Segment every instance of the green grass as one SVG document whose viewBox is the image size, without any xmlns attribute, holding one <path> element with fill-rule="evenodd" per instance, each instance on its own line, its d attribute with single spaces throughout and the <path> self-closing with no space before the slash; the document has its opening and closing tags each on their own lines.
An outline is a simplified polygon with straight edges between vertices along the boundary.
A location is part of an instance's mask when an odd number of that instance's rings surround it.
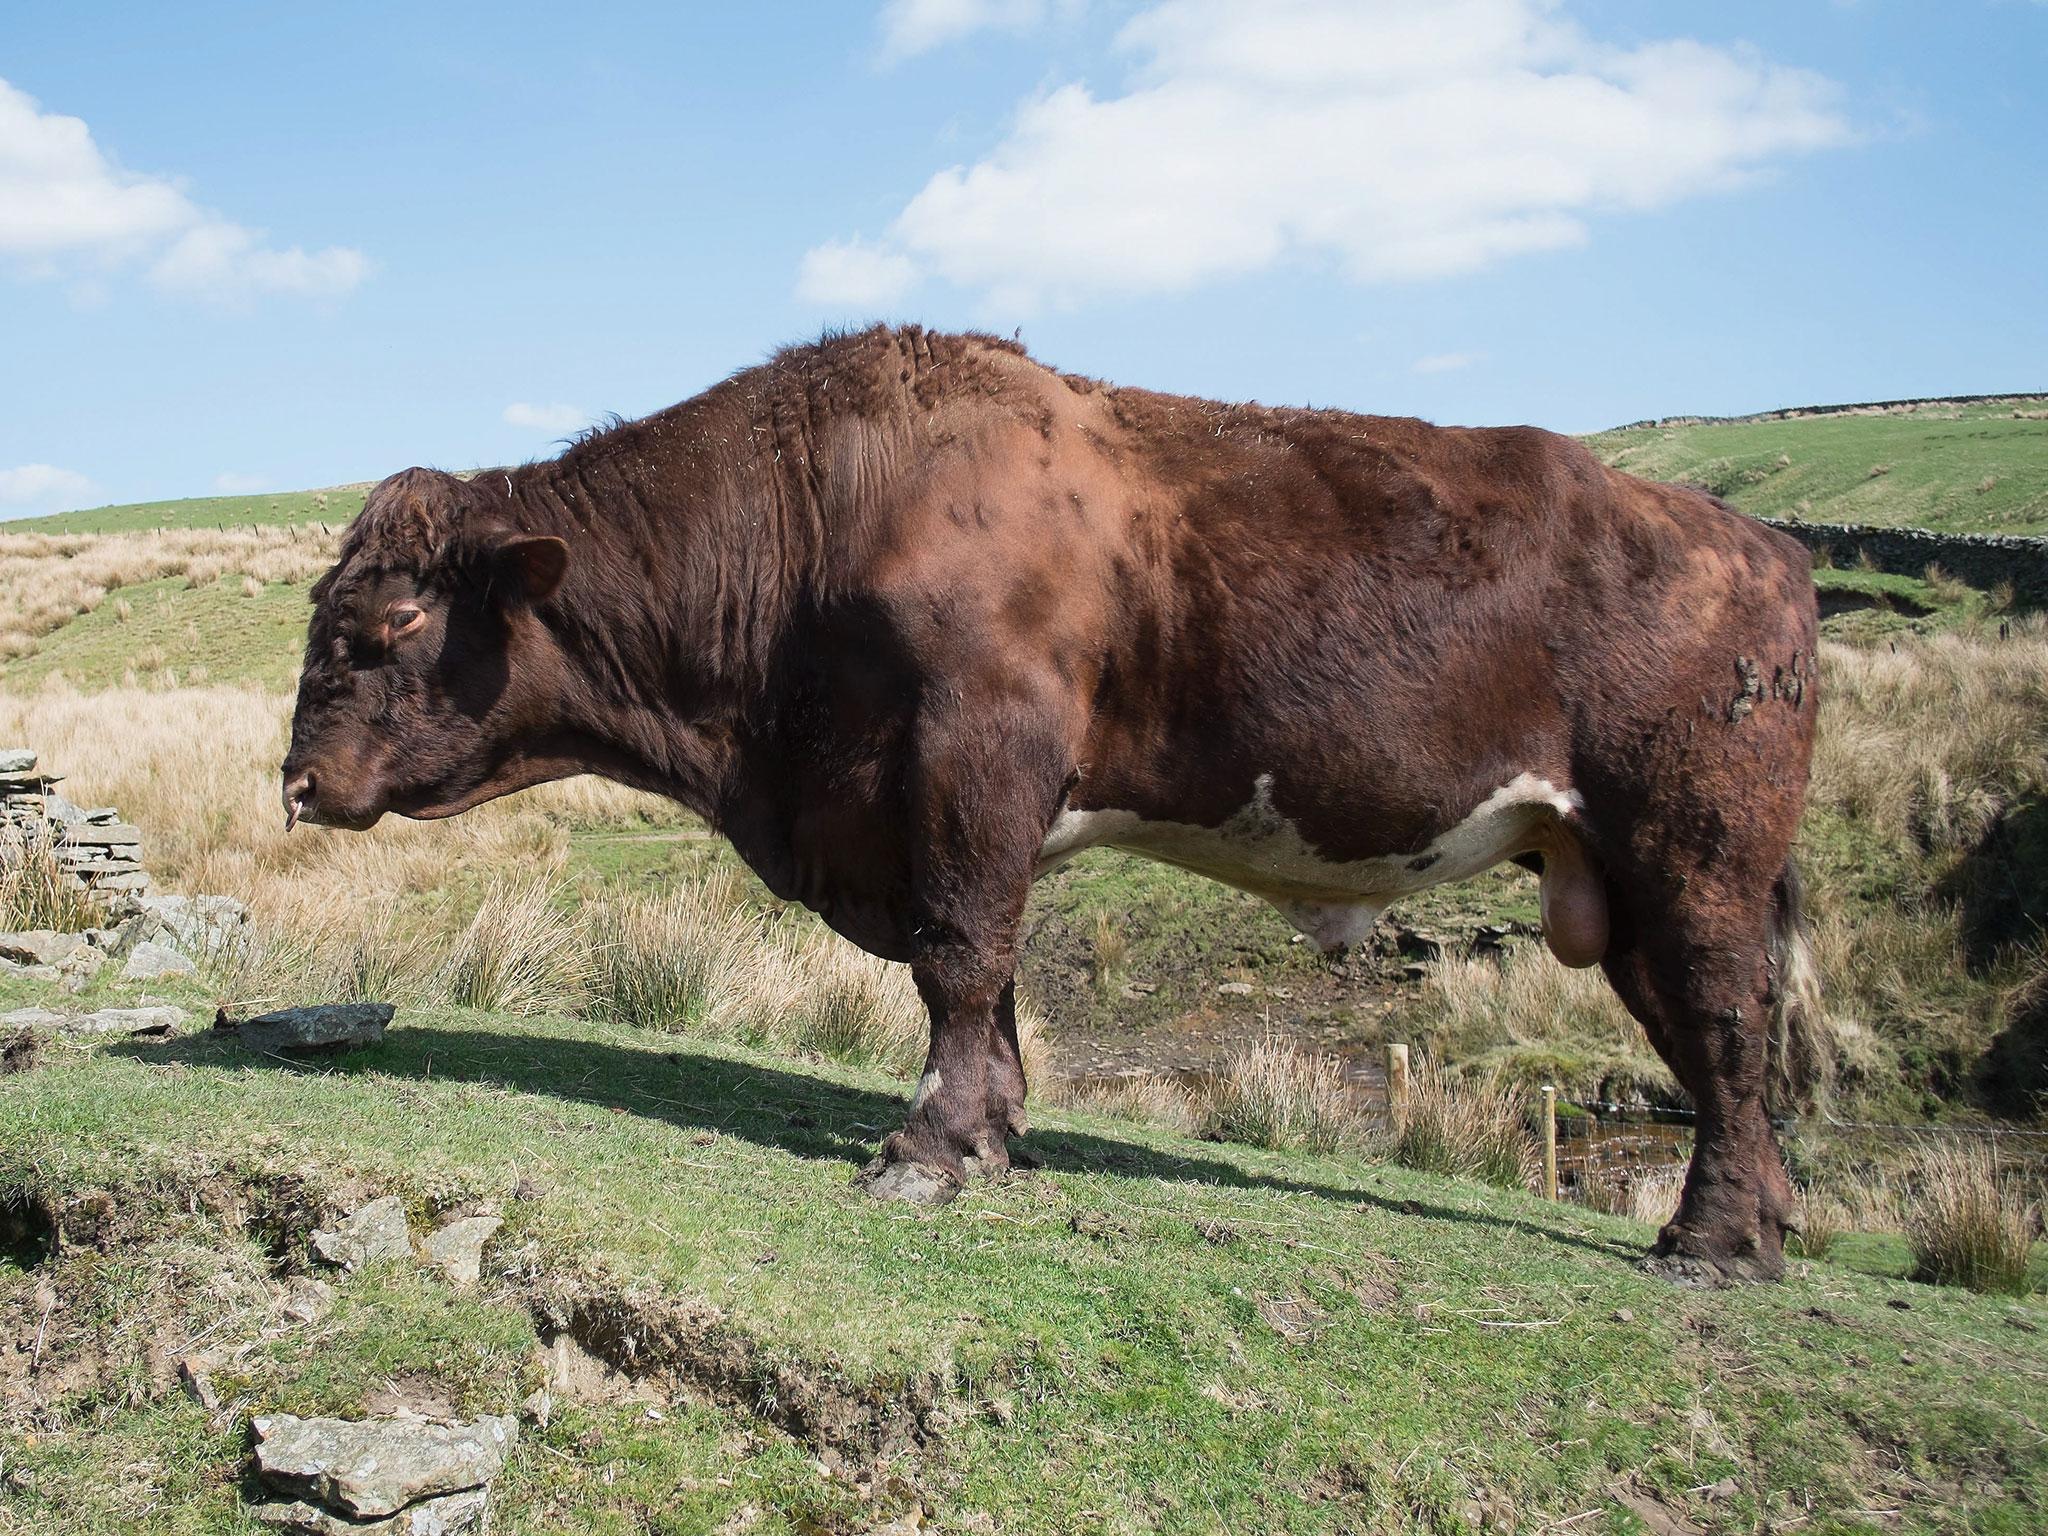
<svg viewBox="0 0 2048 1536">
<path fill-rule="evenodd" d="M 116 505 L 0 522 L 0 533 L 126 533 L 166 528 L 193 529 L 322 523 L 337 527 L 349 522 L 361 510 L 369 485 L 359 485 L 249 495 L 179 499 Z"/>
<path fill-rule="evenodd" d="M 31 689 L 59 672 L 76 687 L 89 691 L 121 685 L 131 671 L 139 683 L 168 682 L 167 672 L 183 683 L 251 683 L 282 691 L 293 684 L 305 640 L 307 589 L 303 584 L 269 583 L 249 596 L 239 575 L 192 588 L 180 577 L 139 584 L 109 595 L 91 613 L 81 614 L 39 640 L 33 653 L 0 663 L 0 687 Z"/>
<path fill-rule="evenodd" d="M 383 1045 L 313 1069 L 252 1059 L 211 1037 L 48 1053 L 48 1066 L 0 1081 L 0 1192 L 64 1214 L 70 1239 L 35 1271 L 0 1259 L 0 1341 L 34 1333 L 43 1282 L 65 1298 L 44 1345 L 51 1375 L 71 1382 L 32 1420 L 0 1425 L 0 1523 L 41 1531 L 241 1531 L 242 1418 L 266 1410 L 359 1413 L 395 1386 L 466 1411 L 509 1408 L 540 1383 L 540 1333 L 566 1321 L 598 1344 L 632 1333 L 639 1364 L 691 1398 L 653 1420 L 637 1405 L 575 1406 L 525 1442 L 499 1491 L 498 1530 L 709 1531 L 751 1506 L 766 1531 L 861 1531 L 921 1502 L 934 1530 L 1179 1532 L 1528 1529 L 1597 1509 L 1611 1531 L 1661 1510 L 1720 1531 L 1803 1518 L 1802 1530 L 2036 1529 L 2048 1494 L 2048 1380 L 2042 1300 L 1995 1302 L 1821 1263 L 1774 1289 L 1676 1292 L 1631 1267 L 1648 1229 L 1579 1209 L 1343 1158 L 1254 1153 L 1076 1115 L 1047 1114 L 1028 1142 L 1046 1170 L 975 1189 L 935 1217 L 869 1204 L 848 1179 L 903 1106 L 898 1083 L 610 1026 L 443 1011 L 404 1017 Z M 334 1312 L 314 1326 L 290 1324 L 265 1299 L 321 1208 L 383 1191 L 404 1195 L 416 1218 L 487 1199 L 507 1216 L 480 1292 L 458 1297 L 401 1265 L 341 1281 Z M 199 1333 L 226 1408 L 214 1420 L 178 1392 L 165 1361 Z M 848 1479 L 866 1472 L 884 1492 L 864 1503 Z M 22 1357 L 0 1354 L 0 1380 L 19 1380 Z"/>
<path fill-rule="evenodd" d="M 1838 413 L 1780 420 L 1760 419 L 1634 427 L 1590 436 L 1587 443 L 1609 464 L 1650 479 L 1699 483 L 1748 513 L 1809 521 L 1921 527 L 1947 532 L 2038 534 L 2048 532 L 2048 398 L 1992 404 L 1930 405 L 1908 412 L 1877 414 Z"/>
</svg>

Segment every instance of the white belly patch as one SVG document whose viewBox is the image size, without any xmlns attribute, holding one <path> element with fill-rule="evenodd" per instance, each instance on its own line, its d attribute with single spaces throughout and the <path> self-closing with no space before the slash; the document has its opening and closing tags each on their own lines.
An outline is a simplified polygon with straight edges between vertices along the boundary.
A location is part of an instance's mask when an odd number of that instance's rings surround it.
<svg viewBox="0 0 2048 1536">
<path fill-rule="evenodd" d="M 1474 875 L 1539 844 L 1543 830 L 1580 809 L 1580 797 L 1526 772 L 1500 787 L 1461 821 L 1417 852 L 1350 861 L 1331 861 L 1319 854 L 1273 803 L 1271 773 L 1257 777 L 1252 800 L 1217 827 L 1147 821 L 1125 810 L 1064 811 L 1052 826 L 1040 852 L 1036 873 L 1043 875 L 1089 847 L 1109 846 L 1179 866 L 1268 899 L 1304 935 L 1325 950 L 1362 943 L 1382 909 L 1401 896 Z"/>
</svg>

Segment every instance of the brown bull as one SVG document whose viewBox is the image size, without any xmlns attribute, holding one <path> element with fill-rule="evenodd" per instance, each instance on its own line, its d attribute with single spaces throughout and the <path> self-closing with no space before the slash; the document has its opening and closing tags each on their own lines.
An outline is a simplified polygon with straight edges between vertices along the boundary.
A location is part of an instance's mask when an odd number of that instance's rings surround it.
<svg viewBox="0 0 2048 1536">
<path fill-rule="evenodd" d="M 719 828 L 767 885 L 873 953 L 908 963 L 931 1016 L 931 1053 L 908 1116 L 868 1176 L 877 1194 L 944 1199 L 974 1169 L 1002 1168 L 1025 1120 L 1012 982 L 1020 920 L 1033 879 L 1084 848 L 1113 845 L 1258 893 L 1326 948 L 1359 942 L 1388 902 L 1512 858 L 1541 869 L 1544 934 L 1560 962 L 1600 966 L 1697 1106 L 1697 1147 L 1679 1211 L 1654 1250 L 1666 1271 L 1688 1278 L 1773 1277 L 1794 1206 L 1765 1108 L 1770 1077 L 1811 1006 L 1790 848 L 1801 808 L 1815 720 L 1815 599 L 1801 547 L 1693 492 L 1609 471 L 1575 442 L 1533 429 L 1448 430 L 1412 420 L 1223 404 L 1111 387 L 1053 372 L 1005 342 L 877 328 L 789 350 L 670 410 L 590 436 L 551 461 L 470 479 L 413 468 L 378 485 L 318 587 L 283 790 L 290 817 L 360 829 L 387 813 L 443 817 L 542 780 L 589 772 L 674 798 Z"/>
</svg>

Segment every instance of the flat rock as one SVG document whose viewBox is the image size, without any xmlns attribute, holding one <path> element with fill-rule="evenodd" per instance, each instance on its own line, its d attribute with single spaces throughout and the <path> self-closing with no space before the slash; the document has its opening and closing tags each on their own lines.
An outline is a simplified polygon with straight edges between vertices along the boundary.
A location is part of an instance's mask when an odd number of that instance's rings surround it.
<svg viewBox="0 0 2048 1536">
<path fill-rule="evenodd" d="M 493 1415 L 468 1423 L 439 1423 L 421 1418 L 354 1421 L 275 1415 L 253 1419 L 258 1477 L 268 1486 L 292 1499 L 316 1505 L 359 1522 L 395 1515 L 420 1501 L 483 1487 L 500 1472 L 518 1430 L 514 1417 Z"/>
<path fill-rule="evenodd" d="M 67 1021 L 66 1015 L 42 1008 L 29 1007 L 0 1014 L 0 1029 L 55 1028 L 64 1025 Z"/>
<path fill-rule="evenodd" d="M 59 1019 L 61 1027 L 73 1034 L 131 1034 L 143 1031 L 176 1030 L 185 1022 L 185 1010 L 167 1004 L 133 1008 L 111 1008 Z"/>
<path fill-rule="evenodd" d="M 502 1219 L 495 1216 L 475 1216 L 454 1221 L 430 1234 L 421 1242 L 421 1255 L 425 1262 L 441 1270 L 448 1281 L 460 1290 L 473 1286 L 480 1280 L 483 1248 L 502 1225 Z"/>
<path fill-rule="evenodd" d="M 176 950 L 152 941 L 146 940 L 136 944 L 129 954 L 122 972 L 123 978 L 129 980 L 154 980 L 169 976 L 194 974 L 197 968 L 192 959 Z"/>
<path fill-rule="evenodd" d="M 410 1230 L 402 1201 L 396 1196 L 384 1196 L 364 1204 L 330 1231 L 315 1231 L 310 1241 L 315 1254 L 324 1261 L 350 1273 L 379 1260 L 411 1258 L 412 1251 Z"/>
<path fill-rule="evenodd" d="M 67 842 L 77 845 L 140 844 L 141 830 L 135 826 L 123 823 L 95 823 L 80 820 L 67 823 L 63 835 Z"/>
<path fill-rule="evenodd" d="M 357 1003 L 306 1006 L 275 1011 L 247 1019 L 234 1028 L 240 1041 L 251 1048 L 268 1052 L 335 1050 L 379 1043 L 396 1011 L 392 1004 Z"/>
<path fill-rule="evenodd" d="M 24 748 L 0 748 L 0 774 L 25 774 L 35 770 L 39 758 L 35 751 Z"/>
<path fill-rule="evenodd" d="M 453 1536 L 482 1529 L 489 1491 L 477 1488 L 420 1501 L 387 1518 L 365 1522 L 336 1515 L 319 1506 L 301 1501 L 265 1503 L 249 1511 L 256 1520 L 296 1536 L 409 1536 Z"/>
<path fill-rule="evenodd" d="M 57 964 L 85 942 L 82 935 L 39 929 L 0 934 L 0 958 L 25 966 L 47 966 Z"/>
</svg>

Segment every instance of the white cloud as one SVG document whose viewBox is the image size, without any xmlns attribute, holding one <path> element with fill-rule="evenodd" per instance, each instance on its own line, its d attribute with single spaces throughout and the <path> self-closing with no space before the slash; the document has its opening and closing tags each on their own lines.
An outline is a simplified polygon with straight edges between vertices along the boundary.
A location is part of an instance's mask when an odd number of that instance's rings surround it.
<svg viewBox="0 0 2048 1536">
<path fill-rule="evenodd" d="M 1481 354 L 1466 352 L 1449 352 L 1427 355 L 1416 359 L 1412 366 L 1414 372 L 1421 374 L 1435 374 L 1459 371 L 1469 368 L 1481 359 Z"/>
<path fill-rule="evenodd" d="M 94 491 L 94 483 L 84 475 L 48 464 L 34 463 L 0 470 L 0 505 L 21 508 L 62 510 L 77 506 Z"/>
<path fill-rule="evenodd" d="M 212 485 L 217 492 L 228 495 L 251 495 L 264 491 L 273 482 L 264 475 L 225 471 L 214 477 Z"/>
<path fill-rule="evenodd" d="M 895 303 L 912 285 L 918 275 L 914 263 L 904 254 L 858 240 L 831 241 L 807 251 L 800 265 L 796 288 L 797 297 L 805 302 L 852 309 L 875 309 Z"/>
<path fill-rule="evenodd" d="M 887 0 L 881 11 L 882 51 L 884 61 L 896 61 L 912 57 L 987 28 L 1021 33 L 1043 21 L 1048 9 L 1046 0 Z"/>
<path fill-rule="evenodd" d="M 104 272 L 136 263 L 145 263 L 150 280 L 163 289 L 217 300 L 269 293 L 319 297 L 347 292 L 368 276 L 369 264 L 361 252 L 346 247 L 278 249 L 266 243 L 262 232 L 235 223 L 197 205 L 174 179 L 125 171 L 106 158 L 82 120 L 43 111 L 34 99 L 0 79 L 0 254 L 29 277 L 67 275 L 86 293 L 98 292 Z"/>
<path fill-rule="evenodd" d="M 1476 270 L 1518 254 L 1582 244 L 1593 214 L 1648 210 L 1737 186 L 1788 156 L 1849 142 L 1836 86 L 1814 73 L 1773 64 L 1752 50 L 1673 40 L 1609 47 L 1564 17 L 1556 0 L 1446 0 L 1424 8 L 1394 0 L 1162 0 L 1133 17 L 1117 42 L 1136 61 L 1128 89 L 1108 96 L 1071 83 L 1024 101 L 1004 139 L 976 163 L 940 171 L 909 201 L 877 244 L 822 244 L 805 257 L 800 293 L 839 269 L 884 274 L 897 291 L 928 273 L 986 294 L 1002 309 L 1187 289 L 1288 261 L 1330 262 L 1355 282 L 1432 278 Z"/>
<path fill-rule="evenodd" d="M 561 403 L 540 404 L 516 402 L 504 408 L 503 421 L 515 427 L 555 435 L 572 433 L 590 424 L 594 418 L 590 413 L 578 407 Z"/>
</svg>

